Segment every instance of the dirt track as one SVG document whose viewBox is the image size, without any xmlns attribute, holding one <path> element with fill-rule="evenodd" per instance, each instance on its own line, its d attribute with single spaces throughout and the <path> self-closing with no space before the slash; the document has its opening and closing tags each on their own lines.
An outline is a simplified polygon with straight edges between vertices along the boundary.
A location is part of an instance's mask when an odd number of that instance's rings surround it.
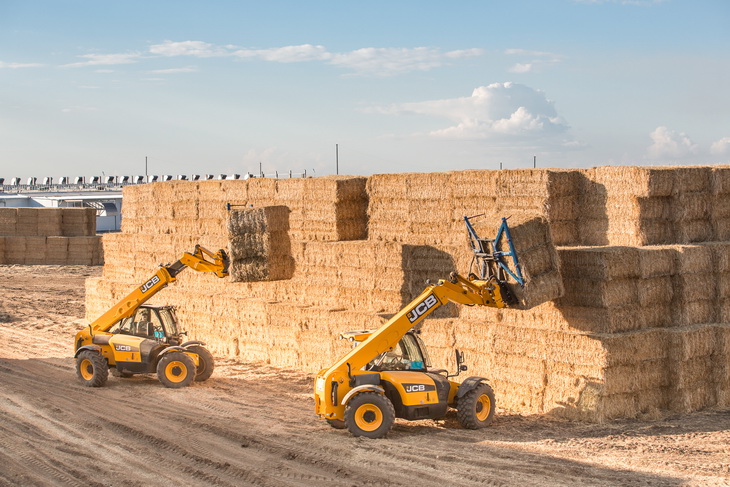
<svg viewBox="0 0 730 487">
<path fill-rule="evenodd" d="M 0 485 L 106 485 L 137 486 L 160 485 L 264 485 L 269 486 L 358 485 L 730 485 L 730 411 L 709 411 L 646 422 L 630 421 L 599 425 L 571 423 L 540 417 L 527 417 L 500 411 L 493 426 L 481 431 L 462 430 L 453 416 L 443 421 L 397 422 L 387 440 L 369 440 L 350 437 L 346 432 L 335 430 L 314 415 L 310 376 L 260 365 L 219 361 L 212 379 L 183 390 L 166 389 L 152 376 L 123 379 L 111 377 L 105 388 L 83 388 L 75 378 L 71 356 L 72 336 L 83 323 L 84 278 L 101 272 L 98 268 L 67 266 L 0 266 Z"/>
</svg>

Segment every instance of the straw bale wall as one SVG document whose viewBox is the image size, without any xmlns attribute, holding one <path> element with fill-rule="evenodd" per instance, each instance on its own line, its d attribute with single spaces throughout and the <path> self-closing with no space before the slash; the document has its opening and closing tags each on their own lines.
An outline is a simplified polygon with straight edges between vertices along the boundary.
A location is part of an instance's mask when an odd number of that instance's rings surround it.
<svg viewBox="0 0 730 487">
<path fill-rule="evenodd" d="M 349 346 L 335 337 L 344 330 L 375 328 L 423 291 L 426 279 L 446 278 L 452 270 L 468 273 L 471 257 L 463 217 L 484 214 L 475 220 L 481 237 L 493 237 L 500 218 L 507 215 L 529 283 L 541 285 L 522 298 L 522 310 L 443 306 L 421 326 L 434 366 L 454 369 L 454 347 L 465 351 L 470 375 L 488 376 L 502 408 L 528 413 L 551 413 L 574 419 L 597 421 L 730 406 L 730 168 L 714 166 L 673 168 L 597 168 L 582 170 L 463 171 L 431 174 L 381 174 L 366 178 L 224 181 L 158 183 L 125 189 L 124 232 L 104 236 L 105 267 L 101 277 L 87 280 L 87 318 L 93 319 L 155 272 L 157 264 L 172 262 L 199 243 L 210 249 L 229 248 L 227 202 L 245 208 L 288 207 L 290 275 L 281 280 L 236 282 L 189 271 L 152 302 L 177 305 L 180 319 L 193 337 L 206 341 L 214 355 L 262 362 L 314 372 L 336 360 Z"/>
<path fill-rule="evenodd" d="M 101 237 L 96 235 L 96 211 L 92 208 L 20 208 L 0 208 L 0 237 L 4 241 L 0 248 L 0 263 L 7 264 L 34 265 L 101 265 L 103 261 Z"/>
</svg>

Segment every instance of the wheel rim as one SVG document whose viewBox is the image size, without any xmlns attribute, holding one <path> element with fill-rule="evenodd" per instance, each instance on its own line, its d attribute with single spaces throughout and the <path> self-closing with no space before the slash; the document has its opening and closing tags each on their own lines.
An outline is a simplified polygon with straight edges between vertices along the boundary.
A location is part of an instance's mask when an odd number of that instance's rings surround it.
<svg viewBox="0 0 730 487">
<path fill-rule="evenodd" d="M 364 404 L 357 409 L 355 413 L 355 420 L 356 424 L 361 430 L 370 432 L 375 430 L 380 427 L 383 421 L 383 415 L 381 409 L 372 404 Z"/>
<path fill-rule="evenodd" d="M 487 394 L 482 394 L 478 399 L 476 406 L 476 416 L 479 421 L 485 421 L 489 415 L 491 407 L 491 401 Z"/>
<path fill-rule="evenodd" d="M 83 359 L 80 364 L 79 367 L 80 372 L 84 380 L 91 380 L 94 375 L 94 368 L 92 362 L 88 359 Z"/>
<path fill-rule="evenodd" d="M 187 376 L 187 368 L 183 362 L 179 361 L 172 361 L 165 367 L 165 375 L 170 382 L 178 383 L 183 381 Z"/>
</svg>

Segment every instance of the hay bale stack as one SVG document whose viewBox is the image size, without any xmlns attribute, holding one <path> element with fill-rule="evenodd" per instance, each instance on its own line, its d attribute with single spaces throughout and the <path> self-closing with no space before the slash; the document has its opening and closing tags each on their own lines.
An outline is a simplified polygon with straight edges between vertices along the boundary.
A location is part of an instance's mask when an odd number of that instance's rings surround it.
<svg viewBox="0 0 730 487">
<path fill-rule="evenodd" d="M 724 191 L 721 173 L 714 173 L 711 167 L 600 167 L 586 171 L 587 179 L 583 200 L 584 211 L 580 219 L 580 244 L 585 245 L 629 245 L 634 246 L 712 241 L 714 234 L 720 232 L 720 227 L 712 222 L 722 214 L 713 214 L 713 202 L 717 199 L 712 190 Z"/>
<path fill-rule="evenodd" d="M 109 258 L 102 278 L 89 288 L 88 309 L 101 312 L 154 271 L 160 262 L 170 262 L 199 242 L 212 250 L 226 245 L 226 202 L 263 210 L 268 206 L 288 206 L 291 278 L 279 281 L 233 282 L 191 272 L 176 282 L 176 292 L 162 294 L 155 299 L 180 307 L 178 315 L 193 336 L 207 340 L 215 354 L 288 366 L 311 372 L 335 361 L 345 350 L 336 335 L 347 329 L 375 327 L 423 290 L 426 277 L 436 281 L 454 270 L 467 273 L 470 256 L 462 217 L 484 213 L 481 237 L 492 237 L 502 216 L 513 216 L 509 223 L 529 283 L 543 285 L 522 297 L 524 310 L 444 306 L 422 324 L 434 365 L 454 368 L 453 347 L 465 350 L 471 374 L 489 377 L 501 405 L 513 410 L 594 421 L 655 414 L 657 410 L 684 411 L 730 403 L 730 246 L 730 229 L 730 167 L 688 168 L 599 168 L 588 170 L 461 171 L 430 174 L 392 174 L 371 176 L 362 191 L 363 179 L 204 181 L 158 191 L 148 184 L 125 197 L 125 223 L 124 234 L 104 237 Z M 367 235 L 336 222 L 362 223 L 364 204 L 370 221 Z M 151 203 L 163 197 L 171 209 L 162 224 Z M 520 223 L 526 224 L 524 235 L 516 231 Z M 558 261 L 563 280 L 555 279 Z M 176 200 L 186 200 L 177 212 Z M 550 250 L 550 240 L 562 248 Z"/>
<path fill-rule="evenodd" d="M 246 281 L 278 280 L 292 278 L 294 264 L 291 252 L 291 245 L 288 233 L 289 227 L 289 209 L 284 206 L 266 206 L 268 207 L 230 211 L 228 223 L 229 244 L 231 264 L 230 275 L 233 282 Z"/>
<path fill-rule="evenodd" d="M 0 208 L 0 235 L 7 235 L 12 236 L 17 234 L 17 208 Z"/>
</svg>

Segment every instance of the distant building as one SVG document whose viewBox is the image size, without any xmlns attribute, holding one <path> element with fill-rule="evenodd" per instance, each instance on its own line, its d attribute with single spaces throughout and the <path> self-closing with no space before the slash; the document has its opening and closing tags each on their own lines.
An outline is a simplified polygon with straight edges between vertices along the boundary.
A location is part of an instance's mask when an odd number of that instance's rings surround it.
<svg viewBox="0 0 730 487">
<path fill-rule="evenodd" d="M 77 192 L 34 192 L 9 194 L 0 192 L 0 207 L 91 207 L 96 209 L 96 226 L 97 232 L 112 232 L 121 230 L 122 191 L 79 191 Z"/>
</svg>

